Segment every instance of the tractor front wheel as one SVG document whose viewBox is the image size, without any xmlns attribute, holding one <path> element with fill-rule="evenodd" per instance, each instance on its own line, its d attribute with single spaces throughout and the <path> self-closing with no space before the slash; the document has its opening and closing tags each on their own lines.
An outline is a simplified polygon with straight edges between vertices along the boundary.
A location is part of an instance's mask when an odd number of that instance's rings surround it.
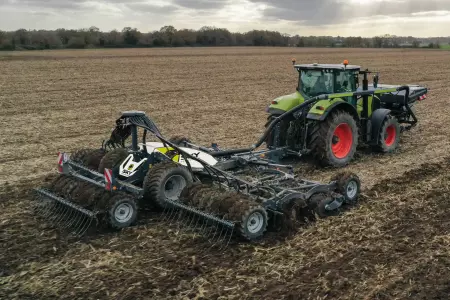
<svg viewBox="0 0 450 300">
<path fill-rule="evenodd" d="M 376 146 L 375 145 L 375 150 L 384 153 L 389 153 L 394 151 L 398 147 L 400 136 L 400 126 L 398 120 L 394 116 L 388 115 L 384 121 L 380 130 L 378 138 L 378 142 Z"/>
<path fill-rule="evenodd" d="M 358 127 L 354 118 L 350 113 L 343 111 L 336 111 L 327 117 L 326 121 L 317 122 L 311 136 L 311 148 L 316 159 L 321 165 L 326 166 L 341 167 L 347 165 L 353 158 L 356 151 L 358 140 Z"/>
</svg>

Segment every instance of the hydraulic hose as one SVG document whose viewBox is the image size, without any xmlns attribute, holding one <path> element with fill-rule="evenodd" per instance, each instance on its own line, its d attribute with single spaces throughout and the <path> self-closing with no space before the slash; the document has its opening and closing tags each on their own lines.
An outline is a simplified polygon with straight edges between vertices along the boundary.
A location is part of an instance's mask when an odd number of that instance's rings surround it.
<svg viewBox="0 0 450 300">
<path fill-rule="evenodd" d="M 277 117 L 272 122 L 265 131 L 258 141 L 249 148 L 236 149 L 221 151 L 213 152 L 209 152 L 209 154 L 215 157 L 220 157 L 235 154 L 243 153 L 252 151 L 262 145 L 274 127 L 280 122 L 287 117 L 298 111 L 319 100 L 324 100 L 328 99 L 328 95 L 321 95 L 312 98 L 308 100 Z"/>
<path fill-rule="evenodd" d="M 302 109 L 313 103 L 318 101 L 319 100 L 324 100 L 328 99 L 328 95 L 321 95 L 312 98 L 295 107 L 288 111 L 287 111 L 276 118 L 275 118 L 265 131 L 264 133 L 258 141 L 253 146 L 252 144 L 251 150 L 253 150 L 257 148 L 262 145 L 267 138 L 267 137 L 275 126 L 285 118 Z"/>
</svg>

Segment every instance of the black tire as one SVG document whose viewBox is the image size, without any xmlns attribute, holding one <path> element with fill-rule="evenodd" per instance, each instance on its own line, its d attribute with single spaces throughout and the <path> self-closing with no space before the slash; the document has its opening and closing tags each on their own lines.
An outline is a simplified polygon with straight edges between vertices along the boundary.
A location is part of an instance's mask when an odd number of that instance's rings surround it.
<svg viewBox="0 0 450 300">
<path fill-rule="evenodd" d="M 400 125 L 396 117 L 392 116 L 393 115 L 388 115 L 382 124 L 378 138 L 377 145 L 374 147 L 376 152 L 389 153 L 395 151 L 398 147 L 400 140 L 400 134 L 401 130 Z"/>
<path fill-rule="evenodd" d="M 109 202 L 110 202 L 107 213 L 108 223 L 112 228 L 117 230 L 128 227 L 132 225 L 136 222 L 137 218 L 137 210 L 138 208 L 135 200 L 131 197 L 123 194 L 119 194 L 112 197 Z"/>
<path fill-rule="evenodd" d="M 333 202 L 333 198 L 325 194 L 321 193 L 317 193 L 317 194 L 312 195 L 310 199 L 309 200 L 309 205 L 308 205 L 311 211 L 311 212 L 316 214 L 321 218 L 326 218 L 331 216 L 335 216 L 339 215 L 340 211 L 339 209 L 331 210 L 331 211 L 326 209 L 325 206 L 330 203 Z"/>
<path fill-rule="evenodd" d="M 268 223 L 268 215 L 266 210 L 262 207 L 258 205 L 259 206 L 252 206 L 248 209 L 245 212 L 242 216 L 242 220 L 239 223 L 238 229 L 239 235 L 246 239 L 246 240 L 251 241 L 261 238 L 264 234 L 267 229 Z"/>
<path fill-rule="evenodd" d="M 112 169 L 125 160 L 125 159 L 129 154 L 128 150 L 124 148 L 118 148 L 108 152 L 101 160 L 98 168 L 98 172 L 102 174 L 104 173 L 105 168 Z"/>
<path fill-rule="evenodd" d="M 273 128 L 265 140 L 267 148 L 276 147 L 281 147 L 286 145 L 287 135 L 288 130 L 289 126 L 289 122 L 288 120 L 285 120 L 281 121 Z M 266 128 L 268 128 L 274 119 L 278 117 L 280 115 L 270 115 L 268 118 L 268 123 L 266 124 Z"/>
<path fill-rule="evenodd" d="M 361 183 L 359 177 L 355 174 L 351 172 L 343 172 L 333 176 L 332 181 L 336 181 L 337 185 L 336 192 L 343 195 L 345 198 L 345 203 L 348 204 L 353 205 L 357 203 L 360 194 L 361 188 Z"/>
<path fill-rule="evenodd" d="M 317 162 L 323 166 L 342 167 L 346 165 L 354 158 L 358 143 L 358 127 L 356 121 L 350 113 L 343 111 L 334 111 L 323 121 L 317 121 L 315 124 L 310 136 L 310 148 Z M 347 143 L 342 139 L 342 141 L 335 137 L 335 132 L 339 125 L 339 127 L 343 137 L 351 136 L 352 140 Z M 343 151 L 339 155 L 340 149 L 333 150 L 333 144 L 337 145 L 342 142 L 343 148 L 348 150 Z"/>
<path fill-rule="evenodd" d="M 174 201 L 179 200 L 181 193 L 185 187 L 190 185 L 194 182 L 191 174 L 186 167 L 180 165 L 172 161 L 164 161 L 150 168 L 149 169 L 144 179 L 143 187 L 144 191 L 144 200 L 155 204 L 161 208 L 166 208 L 166 203 L 165 201 L 166 197 Z"/>
<path fill-rule="evenodd" d="M 75 162 L 83 165 L 88 168 L 92 170 L 97 170 L 99 166 L 101 160 L 105 155 L 107 152 L 103 149 L 80 149 L 75 151 L 71 154 L 70 159 Z"/>
</svg>

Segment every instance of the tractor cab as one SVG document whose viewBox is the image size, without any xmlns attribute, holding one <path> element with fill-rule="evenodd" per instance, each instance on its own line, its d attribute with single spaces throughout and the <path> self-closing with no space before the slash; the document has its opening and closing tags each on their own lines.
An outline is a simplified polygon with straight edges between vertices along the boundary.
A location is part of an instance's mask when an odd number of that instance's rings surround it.
<svg viewBox="0 0 450 300">
<path fill-rule="evenodd" d="M 358 77 L 360 70 L 360 66 L 349 65 L 344 62 L 344 64 L 310 64 L 294 65 L 295 69 L 299 72 L 299 80 L 297 90 L 306 98 L 311 98 L 323 94 L 344 93 L 355 92 L 358 87 Z"/>
</svg>

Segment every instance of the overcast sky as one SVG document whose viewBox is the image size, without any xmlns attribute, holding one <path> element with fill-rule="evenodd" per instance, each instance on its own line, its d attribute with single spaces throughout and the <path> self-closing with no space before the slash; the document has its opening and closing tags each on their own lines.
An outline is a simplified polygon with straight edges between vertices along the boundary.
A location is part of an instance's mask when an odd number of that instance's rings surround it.
<svg viewBox="0 0 450 300">
<path fill-rule="evenodd" d="M 450 0 L 0 0 L 0 30 L 15 30 L 21 28 L 31 29 L 84 28 L 94 25 L 105 31 L 116 29 L 120 30 L 126 26 L 135 27 L 144 32 L 156 30 L 165 25 L 172 25 L 179 29 L 184 28 L 197 29 L 205 25 L 227 28 L 232 31 L 246 31 L 254 29 L 274 30 L 289 34 L 312 35 L 335 35 L 348 36 L 352 35 L 371 36 L 386 34 L 425 36 L 450 36 Z"/>
</svg>

